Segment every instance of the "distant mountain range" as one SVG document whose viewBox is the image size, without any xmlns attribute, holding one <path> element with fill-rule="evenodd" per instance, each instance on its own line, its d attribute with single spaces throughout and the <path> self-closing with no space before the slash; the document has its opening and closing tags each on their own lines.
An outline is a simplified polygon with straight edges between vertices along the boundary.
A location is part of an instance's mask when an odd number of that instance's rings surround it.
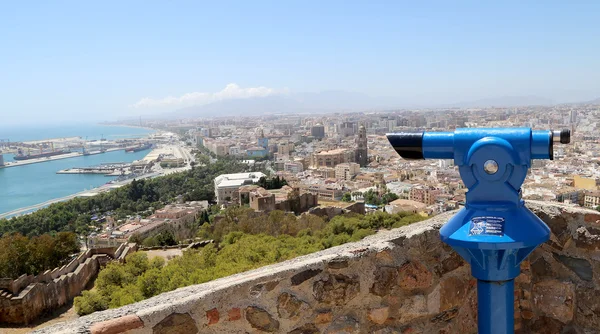
<svg viewBox="0 0 600 334">
<path fill-rule="evenodd" d="M 364 94 L 339 91 L 327 91 L 319 93 L 303 93 L 241 99 L 225 100 L 205 105 L 189 107 L 177 110 L 169 115 L 179 117 L 197 117 L 218 115 L 223 116 L 268 114 L 281 113 L 311 113 L 345 111 L 359 111 L 371 109 L 375 109 L 390 108 L 400 104 L 392 99 L 388 98 L 374 98 Z"/>
<path fill-rule="evenodd" d="M 449 105 L 449 106 L 454 107 L 468 108 L 477 107 L 505 107 L 528 106 L 537 106 L 552 105 L 556 103 L 552 100 L 536 96 L 507 96 L 503 97 L 491 98 L 462 102 Z"/>
<path fill-rule="evenodd" d="M 507 96 L 475 100 L 449 104 L 412 104 L 397 98 L 383 97 L 371 97 L 365 94 L 340 91 L 326 91 L 318 93 L 301 93 L 252 98 L 225 100 L 204 105 L 188 107 L 163 115 L 168 118 L 188 118 L 222 116 L 257 115 L 287 113 L 285 114 L 300 113 L 304 114 L 314 113 L 343 112 L 416 108 L 460 108 L 493 107 L 540 106 L 547 106 L 557 104 L 551 99 L 531 95 L 525 96 Z M 582 103 L 595 103 L 600 104 L 600 98 Z"/>
<path fill-rule="evenodd" d="M 589 104 L 600 104 L 600 98 L 597 98 L 595 99 L 584 103 Z"/>
</svg>

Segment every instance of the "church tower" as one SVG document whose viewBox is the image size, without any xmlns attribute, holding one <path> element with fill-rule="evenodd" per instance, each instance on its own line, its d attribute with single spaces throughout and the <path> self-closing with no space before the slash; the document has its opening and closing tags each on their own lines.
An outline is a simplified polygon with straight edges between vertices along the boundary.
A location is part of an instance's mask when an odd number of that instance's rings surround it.
<svg viewBox="0 0 600 334">
<path fill-rule="evenodd" d="M 258 143 L 257 141 L 258 146 L 263 147 L 261 148 L 267 149 L 268 147 L 268 138 L 265 137 L 263 129 L 261 127 L 259 134 Z"/>
<path fill-rule="evenodd" d="M 367 137 L 365 126 L 361 125 L 358 131 L 358 135 L 356 139 L 356 144 L 357 148 L 356 149 L 355 162 L 359 164 L 362 167 L 366 167 L 369 162 L 368 158 Z"/>
</svg>

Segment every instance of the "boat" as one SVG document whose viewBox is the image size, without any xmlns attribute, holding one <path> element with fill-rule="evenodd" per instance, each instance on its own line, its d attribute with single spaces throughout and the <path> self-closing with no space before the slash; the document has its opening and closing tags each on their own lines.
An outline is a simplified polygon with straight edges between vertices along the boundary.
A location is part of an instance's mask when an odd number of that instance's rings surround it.
<svg viewBox="0 0 600 334">
<path fill-rule="evenodd" d="M 152 148 L 152 144 L 150 143 L 145 143 L 138 146 L 126 148 L 125 151 L 126 152 L 137 152 L 145 150 Z"/>
<path fill-rule="evenodd" d="M 35 154 L 24 154 L 22 150 L 20 149 L 19 148 L 17 155 L 15 155 L 13 159 L 18 161 L 42 158 L 48 158 L 54 156 L 66 154 L 72 153 L 70 151 L 64 150 L 60 150 L 48 152 L 43 152 Z"/>
</svg>

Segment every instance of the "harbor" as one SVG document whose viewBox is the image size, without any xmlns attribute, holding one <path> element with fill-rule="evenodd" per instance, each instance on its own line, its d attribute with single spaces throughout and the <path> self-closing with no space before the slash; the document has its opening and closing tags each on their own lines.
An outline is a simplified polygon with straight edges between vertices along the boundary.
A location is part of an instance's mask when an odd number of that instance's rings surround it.
<svg viewBox="0 0 600 334">
<path fill-rule="evenodd" d="M 21 128 L 17 130 L 7 129 L 2 133 L 0 141 L 0 190 L 0 217 L 9 217 L 28 213 L 57 202 L 76 197 L 89 196 L 109 190 L 131 181 L 134 178 L 140 179 L 170 172 L 175 169 L 162 170 L 159 163 L 139 163 L 158 148 L 168 144 L 181 145 L 176 135 L 166 132 L 154 131 L 150 129 L 89 125 L 74 127 L 40 128 L 33 129 Z M 87 168 L 118 163 L 123 163 L 136 168 L 135 174 L 117 169 L 110 174 L 75 171 L 74 168 Z M 146 143 L 153 144 L 150 148 L 139 150 Z M 56 172 L 70 170 L 71 173 L 60 174 Z M 49 152 L 56 153 L 44 156 L 35 156 Z M 24 158 L 19 160 L 17 156 Z"/>
<path fill-rule="evenodd" d="M 160 134 L 142 139 L 129 139 L 109 140 L 102 138 L 99 140 L 89 140 L 78 137 L 70 137 L 41 140 L 17 142 L 4 141 L 0 142 L 0 168 L 15 167 L 77 157 L 94 155 L 121 150 L 123 150 L 127 153 L 134 153 L 152 149 L 159 140 L 164 138 L 164 134 Z M 7 154 L 13 154 L 12 161 L 4 157 Z"/>
<path fill-rule="evenodd" d="M 37 158 L 33 158 L 24 160 L 20 160 L 5 162 L 3 158 L 0 158 L 0 168 L 16 167 L 25 165 L 41 163 L 45 162 L 78 157 L 83 156 L 92 155 L 121 150 L 123 150 L 119 148 L 111 148 L 104 151 L 98 151 L 91 153 L 87 154 L 82 152 L 72 152 L 51 156 Z"/>
<path fill-rule="evenodd" d="M 130 144 L 126 147 L 107 148 L 105 152 L 93 154 L 96 150 L 90 150 L 88 155 L 78 152 L 65 158 L 61 155 L 45 158 L 41 162 L 37 159 L 8 162 L 12 164 L 17 163 L 18 168 L 6 168 L 0 169 L 0 201 L 0 219 L 29 213 L 52 204 L 78 197 L 85 197 L 94 196 L 130 183 L 134 179 L 154 178 L 158 176 L 172 174 L 190 169 L 190 163 L 195 160 L 190 148 L 177 140 L 164 140 L 154 142 L 152 147 L 144 150 L 126 150 L 127 147 L 140 147 L 140 144 Z M 31 193 L 29 189 L 36 189 L 36 193 Z M 10 159 L 12 154 L 6 154 Z"/>
</svg>

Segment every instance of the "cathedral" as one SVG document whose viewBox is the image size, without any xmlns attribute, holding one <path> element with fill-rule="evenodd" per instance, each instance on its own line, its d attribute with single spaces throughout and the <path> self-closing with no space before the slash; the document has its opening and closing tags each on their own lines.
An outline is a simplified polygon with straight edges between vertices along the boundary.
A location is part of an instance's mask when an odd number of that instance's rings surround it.
<svg viewBox="0 0 600 334">
<path fill-rule="evenodd" d="M 369 162 L 368 158 L 367 137 L 365 126 L 361 125 L 358 131 L 358 135 L 356 139 L 356 145 L 355 162 L 359 164 L 362 167 L 366 167 Z"/>
</svg>

